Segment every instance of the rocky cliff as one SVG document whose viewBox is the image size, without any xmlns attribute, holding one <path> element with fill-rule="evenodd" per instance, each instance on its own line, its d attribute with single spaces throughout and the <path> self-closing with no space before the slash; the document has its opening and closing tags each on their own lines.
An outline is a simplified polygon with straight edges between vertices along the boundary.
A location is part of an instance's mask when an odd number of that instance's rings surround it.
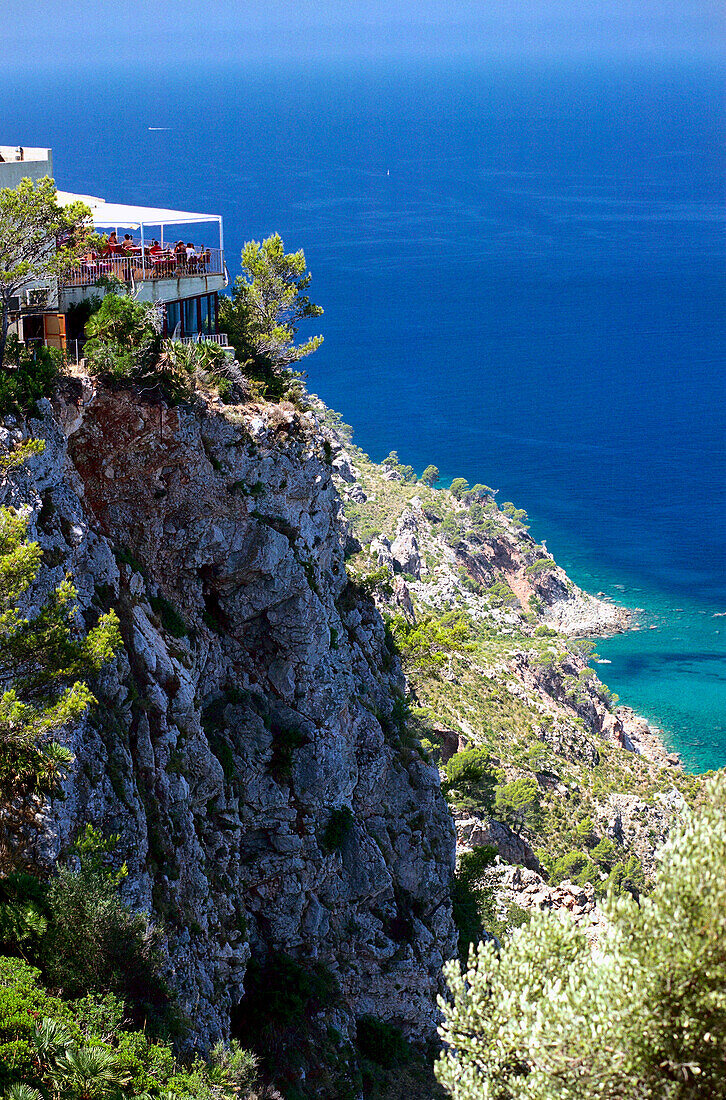
<svg viewBox="0 0 726 1100">
<path fill-rule="evenodd" d="M 78 589 L 80 613 L 89 625 L 103 608 L 117 609 L 125 648 L 94 690 L 100 702 L 70 737 L 76 760 L 63 797 L 52 800 L 31 825 L 15 826 L 5 814 L 6 842 L 31 866 L 49 868 L 85 822 L 121 835 L 120 854 L 130 867 L 124 897 L 164 924 L 170 976 L 201 1045 L 230 1034 L 251 957 L 262 963 L 279 954 L 323 964 L 341 988 L 331 1020 L 344 1037 L 354 1032 L 355 1018 L 370 1013 L 420 1037 L 433 1031 L 442 962 L 457 949 L 449 890 L 456 840 L 436 769 L 407 737 L 401 717 L 405 684 L 398 660 L 387 644 L 383 621 L 371 599 L 346 576 L 340 502 L 315 416 L 281 404 L 226 409 L 217 401 L 175 407 L 125 389 L 113 393 L 80 377 L 65 382 L 53 404 L 45 400 L 27 431 L 46 440 L 45 452 L 0 482 L 0 504 L 26 509 L 45 557 L 33 600 L 70 572 Z M 8 417 L 0 442 L 9 449 L 27 430 Z"/>
<path fill-rule="evenodd" d="M 592 649 L 581 638 L 627 627 L 625 612 L 578 589 L 527 531 L 525 515 L 484 487 L 457 495 L 414 482 L 406 467 L 374 464 L 352 444 L 334 414 L 313 399 L 305 412 L 283 402 L 227 406 L 210 394 L 174 407 L 152 392 L 105 388 L 81 374 L 67 379 L 27 425 L 6 417 L 0 436 L 3 452 L 30 434 L 45 439 L 45 452 L 0 475 L 0 504 L 25 510 L 44 562 L 29 600 L 29 613 L 68 572 L 74 577 L 85 628 L 112 606 L 120 618 L 124 647 L 93 689 L 99 702 L 69 735 L 75 762 L 62 794 L 41 805 L 0 807 L 0 845 L 34 870 L 51 869 L 86 823 L 120 836 L 119 857 L 126 860 L 125 900 L 163 926 L 168 975 L 201 1047 L 244 1030 L 271 973 L 290 974 L 290 962 L 324 977 L 331 996 L 311 1009 L 344 1079 L 361 1016 L 390 1022 L 417 1039 L 434 1033 L 442 963 L 458 950 L 451 888 L 457 854 L 497 849 L 499 862 L 476 887 L 480 915 L 505 929 L 510 908 L 570 908 L 597 932 L 596 896 L 610 882 L 633 889 L 653 875 L 655 850 L 694 784 L 644 721 L 614 701 L 588 664 Z M 501 786 L 525 776 L 538 790 L 539 814 L 521 830 L 484 800 L 475 785 L 441 788 L 452 755 L 473 748 L 488 752 Z M 575 867 L 579 886 L 562 880 Z"/>
</svg>

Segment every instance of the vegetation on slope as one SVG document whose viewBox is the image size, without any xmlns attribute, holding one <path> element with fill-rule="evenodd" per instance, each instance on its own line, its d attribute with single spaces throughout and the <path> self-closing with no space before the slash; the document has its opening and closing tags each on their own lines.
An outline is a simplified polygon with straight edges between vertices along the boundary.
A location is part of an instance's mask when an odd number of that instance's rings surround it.
<svg viewBox="0 0 726 1100">
<path fill-rule="evenodd" d="M 116 614 L 105 613 L 87 633 L 77 620 L 74 585 L 67 578 L 33 611 L 29 611 L 42 560 L 40 546 L 28 539 L 28 518 L 10 508 L 0 510 L 0 771 L 3 822 L 2 869 L 0 880 L 0 1089 L 15 1100 L 43 1098 L 168 1097 L 231 1100 L 257 1083 L 256 1059 L 237 1044 L 216 1047 L 210 1059 L 194 1058 L 184 1066 L 174 1054 L 171 1042 L 186 1030 L 163 978 L 162 932 L 145 914 L 130 911 L 118 894 L 127 869 L 111 867 L 117 837 L 104 838 L 89 826 L 75 841 L 68 860 L 46 877 L 28 859 L 27 839 L 43 799 L 60 791 L 60 781 L 74 761 L 65 739 L 69 728 L 96 702 L 86 679 L 101 669 L 121 643 Z M 43 452 L 42 441 L 29 441 L 1 459 L 0 474 Z"/>
<path fill-rule="evenodd" d="M 435 488 L 431 472 L 417 482 L 393 454 L 379 467 L 351 443 L 348 431 L 328 410 L 320 410 L 332 430 L 344 439 L 359 473 L 358 481 L 366 497 L 347 500 L 344 511 L 360 548 L 348 558 L 349 575 L 373 593 L 386 618 L 392 647 L 400 657 L 411 688 L 409 726 L 424 751 L 442 768 L 442 782 L 455 816 L 478 814 L 505 823 L 528 843 L 551 882 L 591 883 L 602 897 L 612 888 L 636 895 L 648 887 L 650 867 L 643 867 L 632 837 L 612 838 L 607 831 L 611 798 L 641 800 L 641 842 L 651 853 L 661 839 L 649 817 L 674 790 L 691 803 L 702 789 L 701 779 L 624 750 L 593 727 L 593 705 L 612 712 L 615 701 L 588 663 L 595 657 L 593 642 L 571 638 L 544 624 L 536 584 L 557 566 L 527 532 L 525 514 L 506 504 L 500 509 L 489 486 L 469 487 L 461 478 L 453 491 Z M 374 539 L 395 536 L 397 521 L 415 498 L 429 530 L 420 540 L 422 580 L 403 574 L 416 618 L 395 603 L 390 569 L 379 567 Z M 457 744 L 486 754 L 489 782 L 482 784 L 452 773 L 452 764 L 466 752 L 448 759 Z M 510 586 L 518 575 L 528 579 L 530 598 L 523 603 Z M 480 894 L 482 917 L 491 915 L 491 897 Z M 497 548 L 502 545 L 518 555 L 517 568 Z M 487 567 L 476 567 L 477 552 Z"/>
<path fill-rule="evenodd" d="M 440 1001 L 445 1020 L 441 1033 L 446 1045 L 437 1066 L 437 1075 L 455 1100 L 563 1100 L 585 1096 L 605 1100 L 717 1100 L 726 1096 L 723 1056 L 726 1041 L 726 779 L 722 772 L 710 785 L 707 799 L 698 812 L 686 812 L 663 849 L 657 881 L 651 893 L 637 904 L 627 896 L 606 903 L 608 922 L 595 951 L 577 926 L 552 914 L 537 914 L 525 928 L 514 932 L 501 951 L 488 942 L 471 951 L 465 974 L 456 961 L 445 968 L 452 999 Z"/>
</svg>

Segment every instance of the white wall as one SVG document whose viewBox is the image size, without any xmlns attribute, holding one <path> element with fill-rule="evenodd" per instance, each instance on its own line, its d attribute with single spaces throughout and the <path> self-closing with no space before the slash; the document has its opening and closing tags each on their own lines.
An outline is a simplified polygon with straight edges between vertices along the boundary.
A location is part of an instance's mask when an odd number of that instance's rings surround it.
<svg viewBox="0 0 726 1100">
<path fill-rule="evenodd" d="M 0 187 L 16 188 L 23 178 L 28 177 L 35 180 L 53 175 L 52 158 L 52 150 L 44 148 L 23 148 L 23 160 L 19 159 L 20 147 L 8 146 L 0 146 L 0 155 L 3 159 L 0 163 Z"/>
</svg>

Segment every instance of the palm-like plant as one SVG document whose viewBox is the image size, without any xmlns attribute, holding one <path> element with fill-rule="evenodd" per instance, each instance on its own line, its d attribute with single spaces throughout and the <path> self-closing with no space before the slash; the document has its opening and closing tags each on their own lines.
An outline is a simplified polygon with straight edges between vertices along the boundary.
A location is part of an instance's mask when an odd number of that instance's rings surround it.
<svg viewBox="0 0 726 1100">
<path fill-rule="evenodd" d="M 120 1069 L 117 1056 L 107 1048 L 88 1045 L 81 1046 L 73 1044 L 63 1051 L 55 1060 L 55 1064 L 51 1072 L 52 1086 L 60 1097 L 76 1100 L 104 1100 L 115 1095 L 128 1081 L 128 1077 Z"/>
<path fill-rule="evenodd" d="M 4 1095 L 3 1100 L 43 1100 L 40 1092 L 31 1086 L 23 1083 L 16 1083 L 7 1090 Z"/>
<path fill-rule="evenodd" d="M 74 763 L 75 757 L 68 747 L 53 741 L 43 747 L 39 758 L 37 776 L 39 783 L 43 788 L 51 790 L 55 789 L 57 784 L 63 779 Z"/>
<path fill-rule="evenodd" d="M 45 1063 L 54 1061 L 66 1051 L 73 1043 L 73 1037 L 69 1029 L 61 1021 L 50 1018 L 44 1018 L 34 1025 L 33 1032 L 33 1040 L 40 1062 Z"/>
</svg>

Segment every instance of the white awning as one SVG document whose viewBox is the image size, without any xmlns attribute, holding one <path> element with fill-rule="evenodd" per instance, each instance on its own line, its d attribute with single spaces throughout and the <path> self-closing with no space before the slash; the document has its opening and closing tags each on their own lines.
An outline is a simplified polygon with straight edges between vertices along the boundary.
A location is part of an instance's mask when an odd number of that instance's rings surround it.
<svg viewBox="0 0 726 1100">
<path fill-rule="evenodd" d="M 159 208 L 134 206 L 107 202 L 100 197 L 57 191 L 58 203 L 65 206 L 78 200 L 89 206 L 92 212 L 94 226 L 98 228 L 138 228 L 142 225 L 154 226 L 171 225 L 183 225 L 206 222 L 221 222 L 221 217 L 217 215 L 181 211 Z"/>
</svg>

